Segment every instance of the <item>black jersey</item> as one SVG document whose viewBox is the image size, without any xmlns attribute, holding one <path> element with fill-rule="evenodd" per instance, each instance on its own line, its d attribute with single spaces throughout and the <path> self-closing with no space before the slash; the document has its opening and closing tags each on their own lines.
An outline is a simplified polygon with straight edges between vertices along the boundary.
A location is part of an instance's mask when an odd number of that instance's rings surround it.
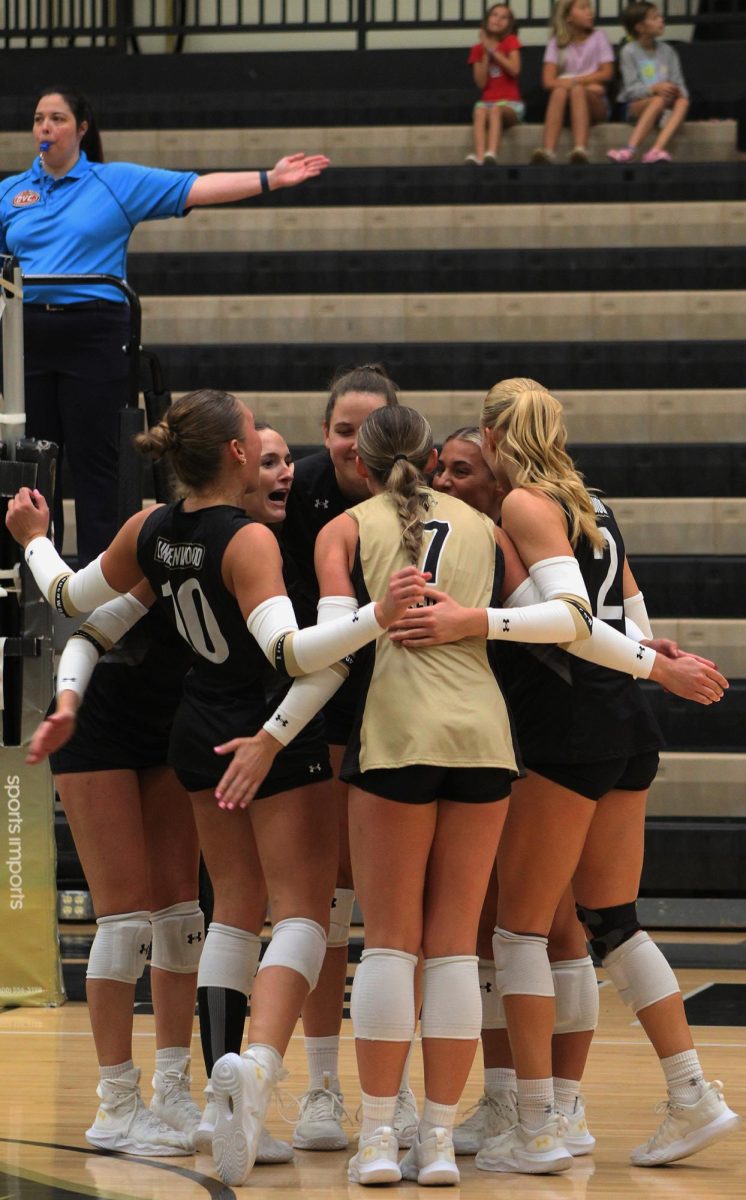
<svg viewBox="0 0 746 1200">
<path fill-rule="evenodd" d="M 338 485 L 334 468 L 328 451 L 324 450 L 299 460 L 295 466 L 293 485 L 288 496 L 285 521 L 282 528 L 281 539 L 283 554 L 294 585 L 292 594 L 295 611 L 301 627 L 315 624 L 319 591 L 314 565 L 314 549 L 317 536 L 323 527 L 350 507 L 350 498 L 344 496 Z"/>
<path fill-rule="evenodd" d="M 169 738 L 175 711 L 180 701 L 185 676 L 194 660 L 194 651 L 178 634 L 167 614 L 156 604 L 98 661 L 78 712 L 74 736 L 59 750 L 49 757 L 53 773 L 146 768 L 167 763 Z"/>
<path fill-rule="evenodd" d="M 185 513 L 182 501 L 155 510 L 145 521 L 138 539 L 138 561 L 150 584 L 167 606 L 172 622 L 195 652 L 194 666 L 187 675 L 172 729 L 168 759 L 189 791 L 215 786 L 227 766 L 227 760 L 215 754 L 214 746 L 235 737 L 255 735 L 292 684 L 276 672 L 248 630 L 236 598 L 227 590 L 222 578 L 222 558 L 232 538 L 251 521 L 240 508 L 223 504 Z M 290 747 L 280 752 L 259 794 L 286 790 L 288 758 L 306 755 L 308 780 L 326 777 L 321 719 L 313 719 Z"/>
<path fill-rule="evenodd" d="M 588 762 L 636 755 L 662 746 L 662 735 L 641 689 L 630 676 L 589 663 L 552 646 L 522 646 L 500 643 L 499 660 L 506 691 L 514 716 L 521 753 L 527 766 L 544 762 Z M 623 573 L 625 550 L 622 536 L 610 507 L 596 497 L 592 497 L 597 525 L 605 541 L 603 551 L 597 551 L 585 537 L 581 537 L 574 551 L 589 595 L 593 614 L 624 634 Z"/>
<path fill-rule="evenodd" d="M 232 538 L 251 521 L 239 507 L 218 505 L 187 512 L 180 501 L 154 510 L 143 525 L 138 540 L 138 561 L 151 586 L 167 608 L 178 631 L 195 652 L 195 662 L 188 681 L 188 691 L 208 697 L 220 697 L 233 690 L 243 692 L 249 686 L 256 698 L 257 716 L 264 712 L 270 699 L 289 686 L 275 671 L 249 631 L 236 598 L 226 589 L 222 576 L 223 555 Z"/>
</svg>

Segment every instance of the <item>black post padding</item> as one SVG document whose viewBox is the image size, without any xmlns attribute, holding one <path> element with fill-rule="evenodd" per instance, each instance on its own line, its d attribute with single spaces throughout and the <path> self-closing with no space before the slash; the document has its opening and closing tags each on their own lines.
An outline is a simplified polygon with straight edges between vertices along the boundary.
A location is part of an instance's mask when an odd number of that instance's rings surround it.
<svg viewBox="0 0 746 1200">
<path fill-rule="evenodd" d="M 6 502 L 2 502 L 0 538 L 0 560 L 5 568 L 21 562 L 21 595 L 11 594 L 0 600 L 0 633 L 11 640 L 5 645 L 4 676 L 3 744 L 8 746 L 21 744 L 24 718 L 24 686 L 30 682 L 26 678 L 26 665 L 42 654 L 41 639 L 46 639 L 51 656 L 51 611 L 40 595 L 18 547 L 4 526 Z M 39 489 L 50 507 L 54 490 L 58 448 L 55 443 L 23 437 L 14 444 L 15 460 L 0 461 L 0 490 L 5 496 L 13 495 L 21 485 Z M 38 671 L 32 672 L 28 701 L 38 707 L 39 698 L 33 695 L 39 686 Z"/>
<path fill-rule="evenodd" d="M 24 487 L 35 488 L 37 472 L 35 464 L 26 462 L 2 461 L 0 465 L 0 496 L 8 498 L 14 497 L 20 488 Z"/>
<path fill-rule="evenodd" d="M 118 522 L 120 526 L 132 515 L 141 509 L 143 497 L 143 458 L 136 448 L 133 440 L 136 435 L 144 430 L 144 413 L 138 408 L 128 407 L 120 410 L 119 441 L 118 489 Z"/>
<path fill-rule="evenodd" d="M 59 451 L 57 444 L 44 440 L 29 438 L 23 438 L 16 441 L 15 456 L 18 465 L 22 465 L 26 471 L 33 467 L 35 474 L 34 484 L 26 484 L 26 486 L 37 488 L 43 495 L 51 511 L 52 510 L 56 481 L 56 475 Z"/>
<path fill-rule="evenodd" d="M 11 655 L 3 655 L 3 709 L 0 715 L 2 722 L 2 745 L 7 746 L 19 744 L 21 727 L 21 694 L 22 664 L 21 659 Z M 18 639 L 21 635 L 21 610 L 18 596 L 10 593 L 0 599 L 0 636 L 9 639 Z M 0 501 L 0 563 L 5 570 L 9 570 L 19 561 L 20 549 L 5 526 L 5 518 L 8 502 L 5 493 Z M 11 463 L 1 463 L 2 468 L 15 465 Z"/>
</svg>

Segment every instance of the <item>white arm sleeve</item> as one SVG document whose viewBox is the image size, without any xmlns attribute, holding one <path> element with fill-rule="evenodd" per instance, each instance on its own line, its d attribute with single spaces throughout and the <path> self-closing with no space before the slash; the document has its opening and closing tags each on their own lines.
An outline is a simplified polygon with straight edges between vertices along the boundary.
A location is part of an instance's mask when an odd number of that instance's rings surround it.
<svg viewBox="0 0 746 1200">
<path fill-rule="evenodd" d="M 79 616 L 88 612 L 121 594 L 107 583 L 101 568 L 102 555 L 77 572 L 73 572 L 60 556 L 49 539 L 45 537 L 33 538 L 26 548 L 24 557 L 41 592 L 56 610 L 65 616 Z"/>
<path fill-rule="evenodd" d="M 637 641 L 645 640 L 646 636 L 636 623 L 629 617 L 625 615 L 625 636 L 630 639 Z"/>
<path fill-rule="evenodd" d="M 272 597 L 252 611 L 247 622 L 248 627 L 269 660 L 279 671 L 291 677 L 308 674 L 322 669 L 351 654 L 385 631 L 375 619 L 375 606 L 373 602 L 356 611 L 348 612 L 332 621 L 298 630 L 292 607 L 288 597 Z"/>
<path fill-rule="evenodd" d="M 487 608 L 488 628 L 487 638 L 511 641 L 561 643 L 590 638 L 594 620 L 580 602 L 570 598 L 558 599 L 521 607 Z"/>
<path fill-rule="evenodd" d="M 577 559 L 573 556 L 557 556 L 536 562 L 529 569 L 529 576 L 535 584 L 541 599 L 547 601 L 560 596 L 574 596 L 584 601 L 589 609 L 591 608 L 589 596 Z"/>
<path fill-rule="evenodd" d="M 295 679 L 290 689 L 273 714 L 262 727 L 284 745 L 288 744 L 324 706 L 337 691 L 348 674 L 348 664 L 336 663 L 317 672 Z M 354 597 L 324 597 L 318 603 L 318 624 L 326 623 L 350 612 L 357 611 L 358 603 Z"/>
<path fill-rule="evenodd" d="M 635 623 L 641 632 L 640 636 L 652 640 L 654 636 L 642 593 L 639 592 L 630 597 L 625 597 L 623 603 L 625 616 Z"/>
<path fill-rule="evenodd" d="M 604 621 L 594 618 L 591 637 L 562 645 L 562 650 L 598 665 L 637 677 L 648 678 L 655 662 L 655 652 L 649 648 L 641 646 L 636 638 L 626 637 Z M 540 604 L 541 599 L 538 589 L 529 577 L 505 601 L 506 609 L 518 605 Z"/>
<path fill-rule="evenodd" d="M 563 649 L 587 661 L 640 678 L 648 678 L 655 664 L 656 652 L 619 632 L 603 620 L 593 619 L 593 634 L 590 639 L 561 646 Z"/>
<path fill-rule="evenodd" d="M 117 597 L 94 611 L 90 617 L 68 641 L 61 656 L 57 676 L 57 692 L 71 690 L 83 698 L 100 655 L 113 647 L 149 610 L 130 594 Z"/>
<path fill-rule="evenodd" d="M 94 642 L 74 635 L 66 644 L 59 661 L 56 688 L 57 695 L 66 690 L 72 691 L 82 698 L 87 688 L 94 670 L 99 660 L 101 651 Z"/>
<path fill-rule="evenodd" d="M 576 559 L 568 555 L 539 561 L 529 569 L 529 576 L 509 597 L 503 609 L 488 609 L 488 638 L 528 642 L 573 642 L 589 638 L 593 630 L 589 596 Z"/>
</svg>

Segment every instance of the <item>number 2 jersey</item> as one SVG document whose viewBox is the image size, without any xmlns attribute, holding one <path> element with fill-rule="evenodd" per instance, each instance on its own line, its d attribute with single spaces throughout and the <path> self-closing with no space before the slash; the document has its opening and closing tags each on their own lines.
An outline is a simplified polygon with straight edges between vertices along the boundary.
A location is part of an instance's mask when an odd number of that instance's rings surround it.
<svg viewBox="0 0 746 1200">
<path fill-rule="evenodd" d="M 185 678 L 183 696 L 172 729 L 169 762 L 191 780 L 202 778 L 206 788 L 220 779 L 229 760 L 214 753 L 214 747 L 235 737 L 255 735 L 291 684 L 275 671 L 249 631 L 236 598 L 226 588 L 222 576 L 222 558 L 230 541 L 244 526 L 252 523 L 240 507 L 218 505 L 185 512 L 181 501 L 155 509 L 143 524 L 138 540 L 138 563 L 180 633 L 196 653 L 194 665 Z M 291 745 L 294 756 L 308 747 L 313 762 L 326 755 L 321 719 L 315 718 Z M 282 750 L 269 776 L 273 775 L 289 752 Z M 191 783 L 188 790 L 197 790 L 196 782 Z"/>
<path fill-rule="evenodd" d="M 515 721 L 518 740 L 525 764 L 590 762 L 632 756 L 659 749 L 664 741 L 646 698 L 637 683 L 631 676 L 586 662 L 554 646 L 499 643 L 498 659 L 505 689 Z M 590 598 L 593 616 L 602 619 L 624 634 L 623 571 L 625 556 L 624 541 L 611 509 L 596 496 L 592 496 L 597 525 L 604 539 L 603 551 L 598 551 L 582 536 L 574 551 Z"/>
<path fill-rule="evenodd" d="M 364 771 L 419 765 L 502 768 L 518 773 L 514 740 L 505 700 L 484 638 L 469 638 L 455 643 L 417 650 L 402 649 L 385 634 L 356 654 L 362 677 L 358 712 L 343 763 L 342 778 Z M 420 568 L 431 573 L 431 583 L 467 607 L 485 607 L 497 604 L 503 577 L 503 557 L 495 542 L 493 522 L 454 497 L 422 488 L 424 539 Z M 385 492 L 348 510 L 360 533 L 352 579 L 360 605 L 384 594 L 391 573 L 410 564 L 401 541 L 401 527 L 394 502 Z"/>
</svg>

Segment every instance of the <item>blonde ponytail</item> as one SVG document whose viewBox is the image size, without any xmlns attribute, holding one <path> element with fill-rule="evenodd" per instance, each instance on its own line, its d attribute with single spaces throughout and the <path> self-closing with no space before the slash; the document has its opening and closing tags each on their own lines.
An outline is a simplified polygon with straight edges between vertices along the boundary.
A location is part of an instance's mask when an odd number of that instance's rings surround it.
<svg viewBox="0 0 746 1200">
<path fill-rule="evenodd" d="M 591 496 L 566 450 L 567 435 L 560 402 L 534 380 L 522 378 L 503 380 L 492 388 L 484 400 L 481 419 L 482 427 L 491 430 L 499 447 L 498 457 L 512 463 L 515 471 L 511 481 L 513 486 L 536 490 L 550 497 L 562 506 L 568 515 L 570 544 L 575 548 L 582 535 L 597 549 L 602 549 L 605 543 L 598 529 Z"/>
</svg>

